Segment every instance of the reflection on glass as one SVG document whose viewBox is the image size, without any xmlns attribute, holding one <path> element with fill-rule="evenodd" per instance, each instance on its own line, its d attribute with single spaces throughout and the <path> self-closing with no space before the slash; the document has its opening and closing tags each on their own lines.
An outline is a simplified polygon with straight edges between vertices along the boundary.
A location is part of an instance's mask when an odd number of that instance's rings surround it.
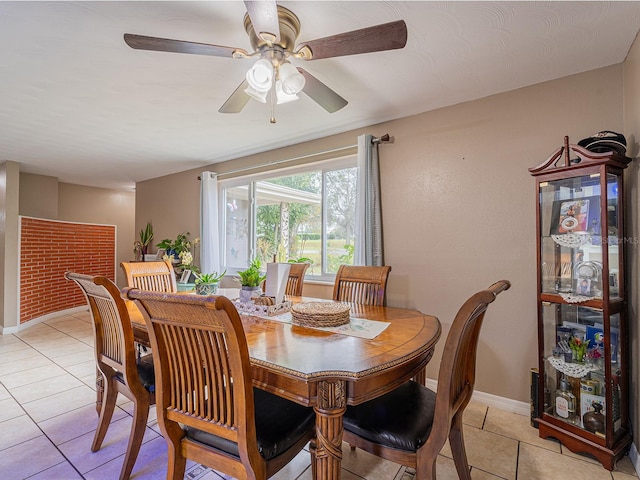
<svg viewBox="0 0 640 480">
<path fill-rule="evenodd" d="M 248 265 L 250 244 L 249 241 L 249 218 L 250 212 L 249 189 L 247 185 L 226 189 L 225 208 L 225 249 L 224 253 L 225 259 L 224 263 L 228 267 L 244 269 Z"/>
</svg>

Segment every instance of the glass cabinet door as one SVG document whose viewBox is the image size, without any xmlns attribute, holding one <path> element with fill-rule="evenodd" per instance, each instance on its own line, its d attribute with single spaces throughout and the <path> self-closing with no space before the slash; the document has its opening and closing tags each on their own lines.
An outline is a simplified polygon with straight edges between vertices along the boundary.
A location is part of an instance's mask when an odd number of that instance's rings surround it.
<svg viewBox="0 0 640 480">
<path fill-rule="evenodd" d="M 583 429 L 597 436 L 605 437 L 605 419 L 608 414 L 613 417 L 614 431 L 620 428 L 619 385 L 615 380 L 620 374 L 620 313 L 610 314 L 610 305 L 620 300 L 622 294 L 621 281 L 618 274 L 621 270 L 620 240 L 619 233 L 622 229 L 619 208 L 620 176 L 608 173 L 603 183 L 600 172 L 539 183 L 540 273 L 541 310 L 545 397 L 544 412 L 558 421 Z M 608 367 L 612 378 L 606 381 Z M 613 404 L 607 407 L 607 398 Z"/>
<path fill-rule="evenodd" d="M 612 315 L 609 320 L 610 328 L 606 328 L 602 310 L 583 306 L 545 302 L 542 307 L 544 338 L 544 379 L 545 391 L 544 412 L 559 420 L 586 430 L 599 436 L 605 436 L 605 424 L 607 388 L 613 388 L 611 395 L 613 403 L 611 410 L 615 431 L 621 427 L 619 405 L 619 382 L 607 382 L 605 372 L 605 350 L 609 351 L 613 378 L 620 374 L 619 324 L 620 314 Z M 610 344 L 605 348 L 604 342 Z"/>
<path fill-rule="evenodd" d="M 557 294 L 569 301 L 602 300 L 606 288 L 610 298 L 620 297 L 620 280 L 617 275 L 620 269 L 618 214 L 618 190 L 620 177 L 607 173 L 606 192 L 601 190 L 600 173 L 547 182 L 540 183 L 540 224 L 541 292 Z M 603 271 L 603 254 L 606 250 L 608 271 Z M 606 225 L 602 225 L 603 211 L 605 211 Z"/>
</svg>

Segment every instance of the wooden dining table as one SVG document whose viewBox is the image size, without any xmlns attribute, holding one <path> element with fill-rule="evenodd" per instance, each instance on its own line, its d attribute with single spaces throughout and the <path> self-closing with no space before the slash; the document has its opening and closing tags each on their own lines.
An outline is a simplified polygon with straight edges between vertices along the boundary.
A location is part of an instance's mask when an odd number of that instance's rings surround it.
<svg viewBox="0 0 640 480">
<path fill-rule="evenodd" d="M 316 329 L 252 315 L 241 315 L 252 365 L 254 386 L 300 404 L 314 408 L 316 415 L 316 439 L 311 445 L 315 450 L 314 480 L 340 480 L 342 453 L 343 415 L 348 405 L 357 405 L 391 391 L 410 379 L 416 378 L 423 382 L 425 367 L 433 355 L 435 345 L 441 334 L 441 325 L 436 317 L 411 309 L 351 304 L 351 317 L 390 323 L 388 327 L 373 339 L 363 338 Z M 142 315 L 134 303 L 126 300 L 136 341 L 148 344 L 148 336 Z M 218 295 L 237 298 L 238 289 L 219 289 Z M 287 297 L 294 303 L 319 300 L 303 297 Z"/>
</svg>

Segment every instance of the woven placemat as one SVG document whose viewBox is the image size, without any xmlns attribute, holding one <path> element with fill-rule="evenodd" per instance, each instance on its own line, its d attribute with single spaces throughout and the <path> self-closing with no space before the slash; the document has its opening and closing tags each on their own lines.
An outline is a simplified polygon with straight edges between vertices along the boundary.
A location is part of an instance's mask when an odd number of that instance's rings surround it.
<svg viewBox="0 0 640 480">
<path fill-rule="evenodd" d="M 293 305 L 291 308 L 292 322 L 297 325 L 317 327 L 334 327 L 343 325 L 349 323 L 350 319 L 349 313 L 350 309 L 349 305 L 341 303 L 323 302 L 309 302 Z"/>
</svg>

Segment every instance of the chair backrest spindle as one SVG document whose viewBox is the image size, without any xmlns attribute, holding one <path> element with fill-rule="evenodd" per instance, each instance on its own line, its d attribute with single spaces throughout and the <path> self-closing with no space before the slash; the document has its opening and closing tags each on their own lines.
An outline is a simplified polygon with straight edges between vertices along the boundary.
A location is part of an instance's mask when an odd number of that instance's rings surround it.
<svg viewBox="0 0 640 480">
<path fill-rule="evenodd" d="M 336 275 L 334 286 L 333 299 L 338 301 L 369 305 L 385 305 L 386 301 L 386 283 L 391 267 L 389 266 L 357 266 L 341 265 Z"/>
<path fill-rule="evenodd" d="M 177 285 L 175 273 L 170 259 L 166 260 L 146 262 L 122 262 L 121 266 L 125 274 L 128 286 L 134 288 L 147 291 L 151 291 L 171 293 L 177 292 Z"/>
<path fill-rule="evenodd" d="M 309 265 L 308 263 L 290 263 L 290 270 L 285 292 L 287 295 L 296 296 L 302 296 L 302 292 L 304 284 L 304 277 Z"/>
</svg>

